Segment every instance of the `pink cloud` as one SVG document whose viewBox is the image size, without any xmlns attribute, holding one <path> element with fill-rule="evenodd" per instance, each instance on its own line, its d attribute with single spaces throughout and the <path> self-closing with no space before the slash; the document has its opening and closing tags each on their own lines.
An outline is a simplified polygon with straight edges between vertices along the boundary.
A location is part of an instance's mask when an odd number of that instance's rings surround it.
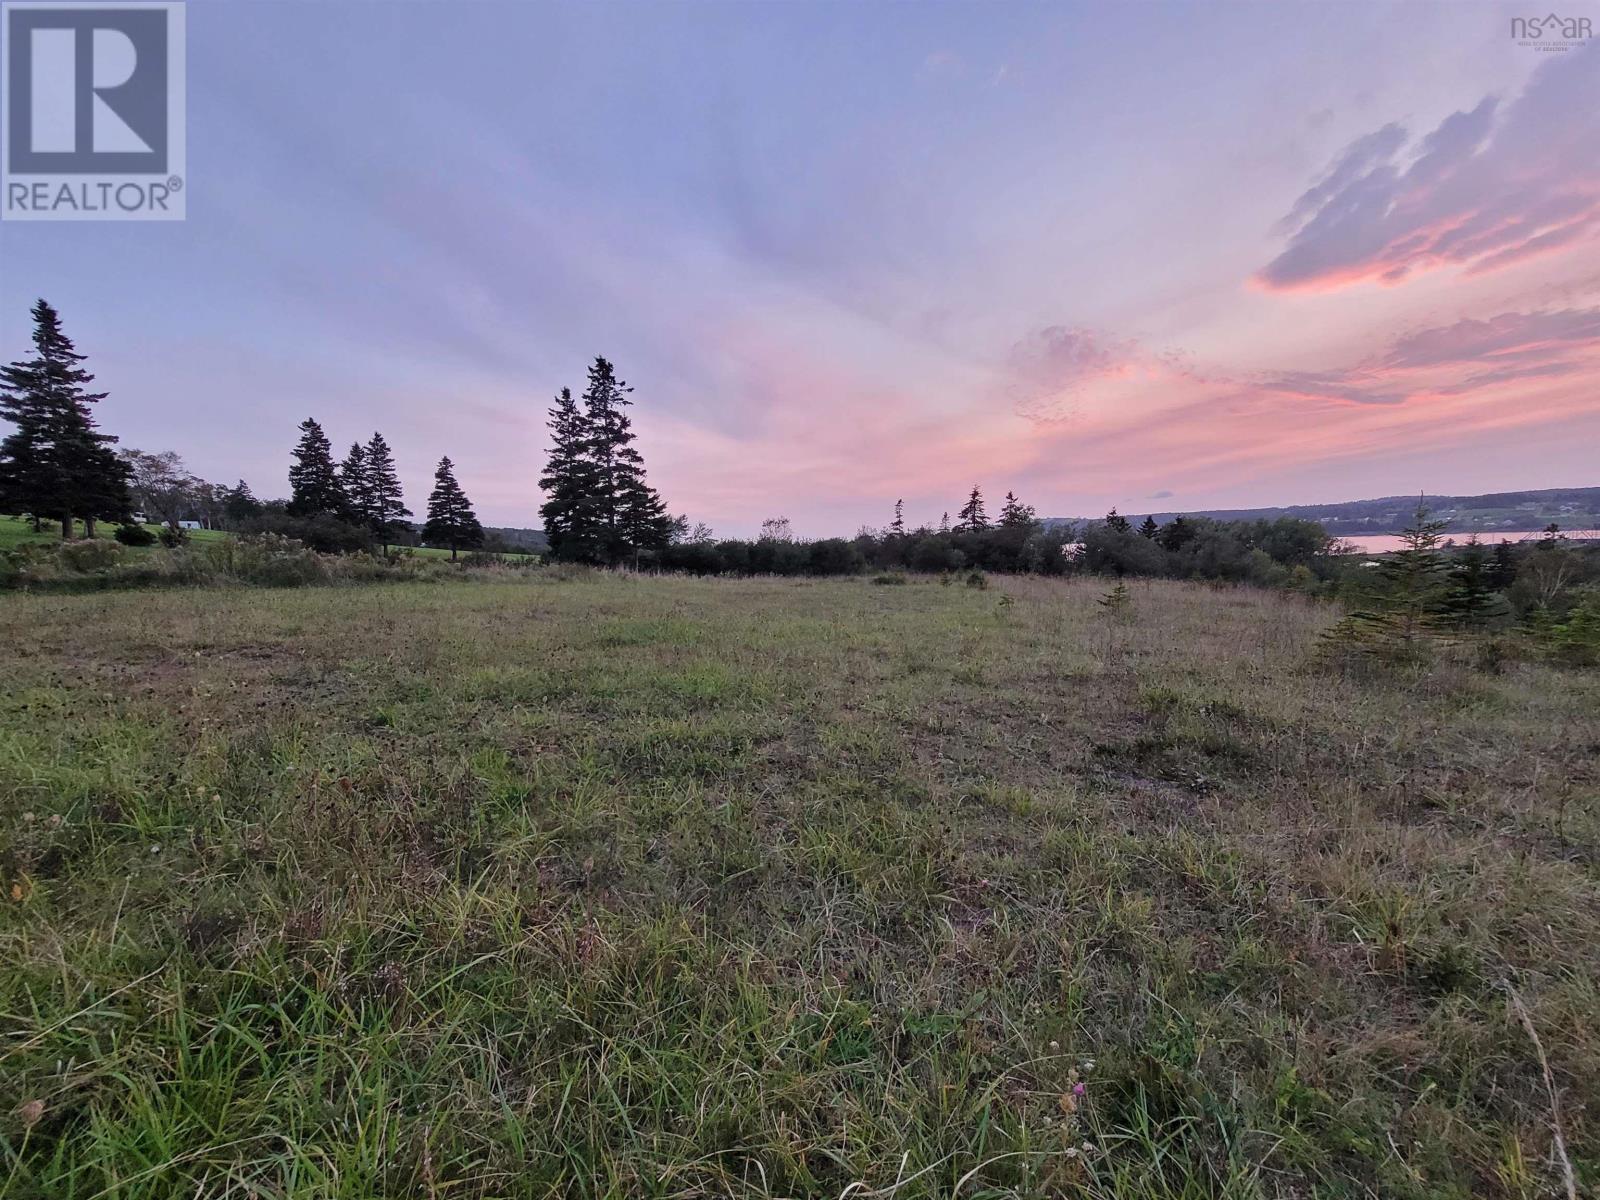
<svg viewBox="0 0 1600 1200">
<path fill-rule="evenodd" d="M 1016 413 L 1032 422 L 1051 423 L 1071 419 L 1084 399 L 1098 386 L 1115 381 L 1134 381 L 1186 375 L 1193 371 L 1178 352 L 1150 350 L 1136 339 L 1119 337 L 1087 328 L 1050 326 L 1027 335 L 1012 347 L 1005 362 L 1006 392 Z"/>
<path fill-rule="evenodd" d="M 1253 278 L 1257 285 L 1273 291 L 1333 290 L 1365 281 L 1393 285 L 1416 273 L 1454 265 L 1472 274 L 1494 271 L 1592 238 L 1600 228 L 1600 48 L 1591 46 L 1552 56 L 1533 75 L 1524 91 L 1507 106 L 1488 96 L 1470 110 L 1454 113 L 1414 144 L 1405 128 L 1394 123 L 1354 141 L 1295 203 L 1278 228 L 1288 240 L 1282 252 Z"/>
</svg>

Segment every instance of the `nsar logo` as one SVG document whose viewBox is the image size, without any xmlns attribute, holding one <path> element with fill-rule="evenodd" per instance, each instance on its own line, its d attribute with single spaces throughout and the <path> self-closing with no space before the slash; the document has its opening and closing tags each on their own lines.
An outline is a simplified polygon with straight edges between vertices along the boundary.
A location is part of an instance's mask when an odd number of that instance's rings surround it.
<svg viewBox="0 0 1600 1200">
<path fill-rule="evenodd" d="M 1590 17 L 1564 17 L 1554 13 L 1540 17 L 1531 18 L 1517 17 L 1511 19 L 1511 37 L 1522 45 L 1545 51 L 1564 51 L 1579 45 L 1592 36 L 1592 22 Z"/>
</svg>

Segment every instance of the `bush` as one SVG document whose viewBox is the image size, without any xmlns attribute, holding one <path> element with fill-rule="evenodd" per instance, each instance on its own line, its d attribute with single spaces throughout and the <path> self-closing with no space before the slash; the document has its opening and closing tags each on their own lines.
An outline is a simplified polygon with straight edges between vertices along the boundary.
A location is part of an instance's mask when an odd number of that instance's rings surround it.
<svg viewBox="0 0 1600 1200">
<path fill-rule="evenodd" d="M 947 540 L 934 536 L 929 536 L 918 541 L 911 551 L 909 561 L 914 570 L 928 572 L 937 572 L 957 570 L 966 562 L 962 552 L 949 544 Z"/>
<path fill-rule="evenodd" d="M 888 572 L 874 576 L 871 581 L 874 585 L 887 586 L 904 585 L 908 583 L 908 577 L 902 572 Z"/>
<path fill-rule="evenodd" d="M 1600 591 L 1588 595 L 1575 605 L 1564 622 L 1547 626 L 1541 638 L 1556 662 L 1571 666 L 1600 666 Z"/>
<path fill-rule="evenodd" d="M 659 565 L 663 570 L 678 571 L 700 575 L 712 575 L 721 573 L 726 567 L 716 545 L 706 542 L 690 542 L 669 545 L 659 553 Z"/>
<path fill-rule="evenodd" d="M 120 562 L 124 554 L 123 548 L 115 542 L 100 539 L 62 543 L 57 552 L 57 560 L 62 566 L 71 571 L 84 574 L 110 569 Z"/>
<path fill-rule="evenodd" d="M 330 516 L 296 517 L 280 513 L 264 513 L 243 523 L 241 533 L 248 535 L 271 534 L 294 540 L 315 551 L 327 554 L 367 550 L 371 544 L 371 536 L 367 530 Z"/>
<path fill-rule="evenodd" d="M 292 587 L 327 581 L 330 572 L 319 555 L 297 540 L 267 533 L 224 539 L 207 546 L 198 557 L 201 573 L 265 586 Z"/>
<path fill-rule="evenodd" d="M 810 574 L 823 575 L 844 575 L 857 573 L 865 566 L 865 562 L 857 548 L 850 542 L 837 538 L 818 541 L 811 544 L 806 557 L 806 566 Z"/>
<path fill-rule="evenodd" d="M 457 561 L 466 567 L 502 566 L 507 564 L 507 557 L 502 552 L 480 549 L 476 549 L 461 555 Z"/>
<path fill-rule="evenodd" d="M 176 549 L 187 544 L 188 540 L 188 532 L 181 528 L 163 527 L 159 532 L 158 537 L 162 546 L 169 549 Z"/>
<path fill-rule="evenodd" d="M 157 541 L 157 537 L 142 525 L 134 524 L 125 524 L 117 527 L 113 535 L 116 541 L 126 546 L 143 547 L 152 545 Z"/>
</svg>

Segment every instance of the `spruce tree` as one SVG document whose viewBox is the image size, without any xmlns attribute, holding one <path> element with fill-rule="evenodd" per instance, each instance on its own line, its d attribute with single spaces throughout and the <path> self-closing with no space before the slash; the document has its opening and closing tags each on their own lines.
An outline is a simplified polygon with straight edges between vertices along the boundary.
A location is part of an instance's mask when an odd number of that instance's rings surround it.
<svg viewBox="0 0 1600 1200">
<path fill-rule="evenodd" d="M 294 461 L 289 470 L 291 497 L 287 509 L 290 515 L 304 517 L 323 515 L 342 517 L 345 513 L 346 505 L 344 493 L 332 458 L 330 442 L 317 421 L 308 418 L 300 424 L 301 437 L 293 453 Z"/>
<path fill-rule="evenodd" d="M 83 519 L 91 537 L 97 520 L 131 520 L 126 468 L 111 448 L 117 439 L 96 430 L 91 407 L 106 395 L 84 390 L 94 377 L 79 365 L 86 359 L 63 332 L 57 312 L 41 298 L 33 307 L 35 357 L 0 368 L 0 415 L 16 427 L 0 444 L 0 510 L 32 513 L 36 524 L 46 515 L 60 519 L 64 539 L 72 537 L 74 517 Z"/>
<path fill-rule="evenodd" d="M 584 418 L 569 388 L 563 387 L 549 411 L 548 426 L 552 440 L 544 471 L 538 482 L 546 497 L 540 511 L 551 556 L 558 559 L 585 559 L 593 555 L 586 542 L 592 526 L 593 490 L 593 472 L 586 455 L 588 432 Z"/>
<path fill-rule="evenodd" d="M 240 479 L 233 488 L 224 490 L 223 499 L 224 514 L 230 528 L 237 529 L 243 522 L 260 515 L 262 507 L 245 480 Z"/>
<path fill-rule="evenodd" d="M 1170 522 L 1160 528 L 1156 537 L 1158 544 L 1168 551 L 1179 551 L 1198 535 L 1194 525 L 1180 515 Z"/>
<path fill-rule="evenodd" d="M 1471 629 L 1484 628 L 1508 616 L 1510 611 L 1508 603 L 1495 589 L 1489 554 L 1475 537 L 1470 539 L 1457 557 L 1449 589 L 1443 601 L 1443 611 L 1448 620 L 1459 627 Z"/>
<path fill-rule="evenodd" d="M 636 438 L 626 411 L 632 388 L 617 378 L 612 363 L 598 356 L 588 371 L 588 386 L 583 396 L 584 456 L 589 472 L 591 505 L 580 505 L 578 526 L 579 540 L 593 546 L 602 562 L 615 563 L 630 555 L 637 561 L 640 552 L 665 547 L 670 537 L 670 519 L 659 496 L 646 482 L 642 457 L 632 444 Z"/>
<path fill-rule="evenodd" d="M 1410 526 L 1402 532 L 1403 548 L 1383 557 L 1374 571 L 1376 587 L 1366 596 L 1364 605 L 1328 631 L 1329 644 L 1358 653 L 1414 660 L 1439 633 L 1449 617 L 1450 565 L 1441 551 L 1442 534 L 1448 522 L 1428 519 L 1427 509 L 1419 504 Z"/>
<path fill-rule="evenodd" d="M 981 532 L 989 527 L 980 487 L 975 484 L 964 507 L 959 511 L 957 530 L 967 532 Z"/>
<path fill-rule="evenodd" d="M 368 468 L 366 449 L 358 442 L 354 442 L 336 472 L 342 495 L 343 509 L 341 516 L 351 523 L 366 528 L 372 528 L 375 515 L 375 508 Z"/>
<path fill-rule="evenodd" d="M 672 542 L 674 534 L 674 520 L 668 512 L 664 501 L 655 490 L 646 484 L 641 470 L 638 474 L 625 476 L 621 481 L 618 499 L 618 527 L 623 547 L 632 554 L 635 566 L 639 565 L 643 552 L 660 550 Z"/>
<path fill-rule="evenodd" d="M 903 499 L 897 499 L 894 506 L 894 518 L 890 527 L 890 535 L 896 537 L 903 537 L 905 533 L 905 526 L 903 514 Z"/>
<path fill-rule="evenodd" d="M 1503 539 L 1495 547 L 1489 567 L 1489 582 L 1491 587 L 1498 591 L 1503 591 L 1511 586 L 1517 578 L 1517 563 L 1514 549 L 1507 540 Z"/>
<path fill-rule="evenodd" d="M 1006 495 L 999 522 L 1001 527 L 1012 530 L 1030 530 L 1037 522 L 1035 510 L 1030 506 L 1021 503 L 1009 490 Z"/>
<path fill-rule="evenodd" d="M 455 479 L 451 460 L 446 456 L 441 458 L 435 473 L 435 486 L 428 499 L 427 519 L 421 534 L 422 540 L 429 544 L 441 544 L 449 547 L 452 561 L 456 558 L 458 547 L 472 548 L 482 545 L 483 530 L 470 502 Z"/>
<path fill-rule="evenodd" d="M 386 553 L 398 533 L 407 527 L 405 519 L 413 514 L 404 506 L 402 489 L 389 445 L 379 432 L 375 432 L 365 448 L 365 477 L 367 482 L 366 497 L 370 527 Z"/>
<path fill-rule="evenodd" d="M 1139 530 L 1140 535 L 1146 539 L 1155 540 L 1159 532 L 1159 526 L 1152 515 L 1147 515 L 1141 524 Z"/>
<path fill-rule="evenodd" d="M 1108 513 L 1105 519 L 1105 525 L 1110 529 L 1121 534 L 1126 534 L 1132 531 L 1131 526 L 1126 517 L 1120 515 L 1114 506 Z"/>
</svg>

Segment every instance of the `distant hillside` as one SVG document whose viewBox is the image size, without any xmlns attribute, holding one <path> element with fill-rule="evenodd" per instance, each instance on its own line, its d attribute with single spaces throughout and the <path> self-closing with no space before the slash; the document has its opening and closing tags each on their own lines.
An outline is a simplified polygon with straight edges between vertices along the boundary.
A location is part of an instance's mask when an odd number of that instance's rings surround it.
<svg viewBox="0 0 1600 1200">
<path fill-rule="evenodd" d="M 487 527 L 483 530 L 488 538 L 497 538 L 509 548 L 535 553 L 544 553 L 548 548 L 548 543 L 542 530 L 525 528 L 507 527 Z"/>
<path fill-rule="evenodd" d="M 1539 529 L 1553 522 L 1567 529 L 1592 529 L 1600 526 L 1600 487 L 1529 490 L 1470 496 L 1423 496 L 1423 501 L 1434 518 L 1449 520 L 1451 533 Z M 1224 510 L 1185 510 L 1181 515 L 1230 520 L 1270 519 L 1287 516 L 1320 522 L 1332 536 L 1401 532 L 1417 508 L 1418 496 L 1409 495 L 1327 504 Z M 1180 512 L 1153 512 L 1157 522 L 1167 522 Z M 1086 518 L 1047 518 L 1047 525 L 1082 521 Z M 1130 510 L 1126 515 L 1141 520 L 1145 512 Z"/>
</svg>

